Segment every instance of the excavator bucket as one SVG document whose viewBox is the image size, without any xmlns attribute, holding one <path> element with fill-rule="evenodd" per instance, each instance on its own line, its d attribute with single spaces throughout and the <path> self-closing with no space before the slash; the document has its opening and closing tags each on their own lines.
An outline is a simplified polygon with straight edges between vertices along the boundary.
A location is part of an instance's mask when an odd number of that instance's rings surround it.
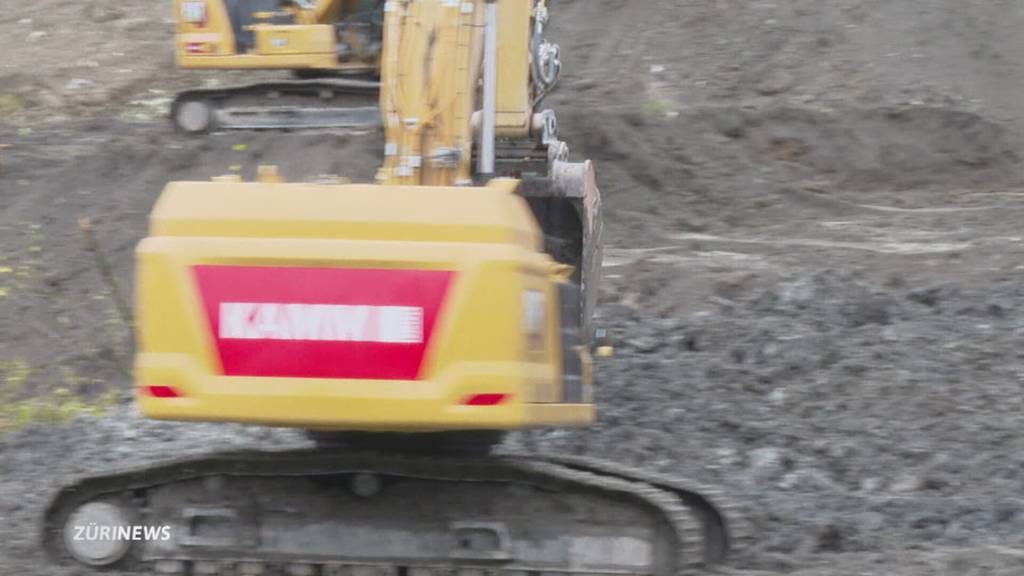
<svg viewBox="0 0 1024 576">
<path fill-rule="evenodd" d="M 603 217 L 601 195 L 597 186 L 594 168 L 590 161 L 572 162 L 568 161 L 568 148 L 562 141 L 554 140 L 547 146 L 519 149 L 509 145 L 499 149 L 497 168 L 500 173 L 513 175 L 521 180 L 518 193 L 526 199 L 544 235 L 544 250 L 556 260 L 573 268 L 572 281 L 578 288 L 578 312 L 583 342 L 590 343 L 594 336 L 593 315 L 598 296 L 603 255 L 602 244 Z"/>
<path fill-rule="evenodd" d="M 577 163 L 556 160 L 552 163 L 550 179 L 551 185 L 557 193 L 555 197 L 572 207 L 571 214 L 576 217 L 576 223 L 570 228 L 562 228 L 562 230 L 571 230 L 575 238 L 573 259 L 575 270 L 574 281 L 580 288 L 582 333 L 589 342 L 593 335 L 592 319 L 598 296 L 603 256 L 601 199 L 592 163 L 588 161 Z"/>
<path fill-rule="evenodd" d="M 484 187 L 422 187 L 220 182 L 170 183 L 152 213 L 150 236 L 139 245 L 137 282 L 138 350 L 135 367 L 139 402 L 145 414 L 154 418 L 242 422 L 310 428 L 373 431 L 504 430 L 535 426 L 587 424 L 594 417 L 589 384 L 590 359 L 582 341 L 578 289 L 565 269 L 542 251 L 543 237 L 526 201 L 515 194 L 516 181 L 499 179 Z"/>
</svg>

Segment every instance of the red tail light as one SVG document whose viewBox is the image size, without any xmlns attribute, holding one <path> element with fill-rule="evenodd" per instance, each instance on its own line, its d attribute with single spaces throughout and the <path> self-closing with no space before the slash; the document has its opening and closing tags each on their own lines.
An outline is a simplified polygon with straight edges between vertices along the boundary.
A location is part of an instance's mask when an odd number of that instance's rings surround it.
<svg viewBox="0 0 1024 576">
<path fill-rule="evenodd" d="M 152 386 L 148 386 L 144 387 L 144 391 L 151 396 L 158 398 L 178 398 L 183 396 L 180 391 L 173 387 L 169 386 L 163 386 L 156 385 Z"/>
<path fill-rule="evenodd" d="M 508 394 L 495 394 L 477 394 L 466 397 L 462 402 L 463 405 L 470 406 L 495 406 L 503 403 L 512 396 Z"/>
</svg>

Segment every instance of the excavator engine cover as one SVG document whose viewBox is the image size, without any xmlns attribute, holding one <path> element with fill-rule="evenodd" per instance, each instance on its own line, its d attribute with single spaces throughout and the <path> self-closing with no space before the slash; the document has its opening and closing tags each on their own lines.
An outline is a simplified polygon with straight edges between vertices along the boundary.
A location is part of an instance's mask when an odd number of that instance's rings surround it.
<svg viewBox="0 0 1024 576">
<path fill-rule="evenodd" d="M 163 419 L 242 422 L 330 430 L 412 432 L 463 430 L 506 430 L 549 425 L 583 425 L 591 421 L 590 358 L 582 342 L 579 314 L 579 296 L 569 271 L 542 251 L 544 237 L 526 201 L 515 194 L 516 180 L 499 179 L 484 187 L 420 187 L 221 182 L 179 182 L 168 185 L 151 216 L 151 234 L 137 247 L 138 350 L 135 363 L 138 400 L 146 416 Z"/>
</svg>

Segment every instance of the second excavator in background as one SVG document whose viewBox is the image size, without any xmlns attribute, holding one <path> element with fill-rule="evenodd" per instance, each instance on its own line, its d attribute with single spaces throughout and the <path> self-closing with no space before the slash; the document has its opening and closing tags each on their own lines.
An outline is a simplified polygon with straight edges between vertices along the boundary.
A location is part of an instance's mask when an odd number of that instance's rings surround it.
<svg viewBox="0 0 1024 576">
<path fill-rule="evenodd" d="M 240 129 L 297 129 L 369 127 L 379 125 L 380 114 L 375 105 L 378 97 L 385 7 L 389 4 L 383 0 L 176 0 L 175 56 L 178 67 L 188 70 L 290 71 L 297 78 L 272 78 L 240 85 L 197 88 L 178 93 L 172 104 L 171 118 L 178 129 L 187 133 L 203 133 L 215 130 Z M 546 9 L 536 14 L 536 28 L 529 45 L 534 104 L 538 104 L 557 82 L 561 65 L 558 45 L 545 40 L 543 34 L 547 16 Z"/>
<path fill-rule="evenodd" d="M 546 88 L 538 83 L 533 57 L 548 10 L 545 0 L 409 0 L 384 2 L 380 54 L 380 113 L 386 139 L 376 184 L 286 183 L 272 166 L 262 168 L 255 183 L 234 176 L 168 184 L 152 212 L 149 236 L 137 248 L 135 381 L 139 406 L 149 418 L 285 426 L 307 430 L 318 444 L 305 450 L 212 453 L 84 478 L 57 493 L 43 520 L 43 544 L 56 560 L 94 567 L 184 575 L 395 576 L 581 574 L 669 576 L 720 563 L 742 538 L 717 491 L 614 463 L 575 456 L 490 450 L 508 431 L 585 426 L 593 422 L 593 316 L 601 270 L 601 203 L 592 164 L 570 160 L 552 111 L 536 108 Z M 126 534 L 139 525 L 168 527 L 166 538 L 80 540 L 79 526 L 93 526 L 108 534 Z"/>
<path fill-rule="evenodd" d="M 190 89 L 177 95 L 170 109 L 174 126 L 186 133 L 202 133 L 220 129 L 267 129 L 346 128 L 379 124 L 379 113 L 376 107 L 385 2 L 377 0 L 176 0 L 175 58 L 179 68 L 203 70 L 288 70 L 299 78 L 266 80 L 239 85 Z"/>
</svg>

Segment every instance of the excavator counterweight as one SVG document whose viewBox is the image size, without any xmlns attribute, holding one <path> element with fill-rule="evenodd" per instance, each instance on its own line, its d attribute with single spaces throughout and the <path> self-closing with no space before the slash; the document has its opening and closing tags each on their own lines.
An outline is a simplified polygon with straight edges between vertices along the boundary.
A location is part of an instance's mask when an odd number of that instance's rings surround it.
<svg viewBox="0 0 1024 576">
<path fill-rule="evenodd" d="M 542 251 L 542 235 L 525 201 L 515 194 L 516 181 L 497 179 L 483 187 L 457 187 L 231 183 L 174 183 L 165 191 L 153 213 L 151 234 L 138 248 L 139 351 L 135 368 L 141 408 L 150 417 L 214 421 L 236 421 L 307 428 L 392 431 L 505 430 L 554 425 L 582 425 L 592 421 L 589 357 L 584 349 L 570 362 L 563 361 L 563 350 L 575 350 L 581 342 L 578 314 L 569 315 L 577 324 L 560 327 L 563 306 L 575 305 L 573 286 L 558 264 Z"/>
</svg>

